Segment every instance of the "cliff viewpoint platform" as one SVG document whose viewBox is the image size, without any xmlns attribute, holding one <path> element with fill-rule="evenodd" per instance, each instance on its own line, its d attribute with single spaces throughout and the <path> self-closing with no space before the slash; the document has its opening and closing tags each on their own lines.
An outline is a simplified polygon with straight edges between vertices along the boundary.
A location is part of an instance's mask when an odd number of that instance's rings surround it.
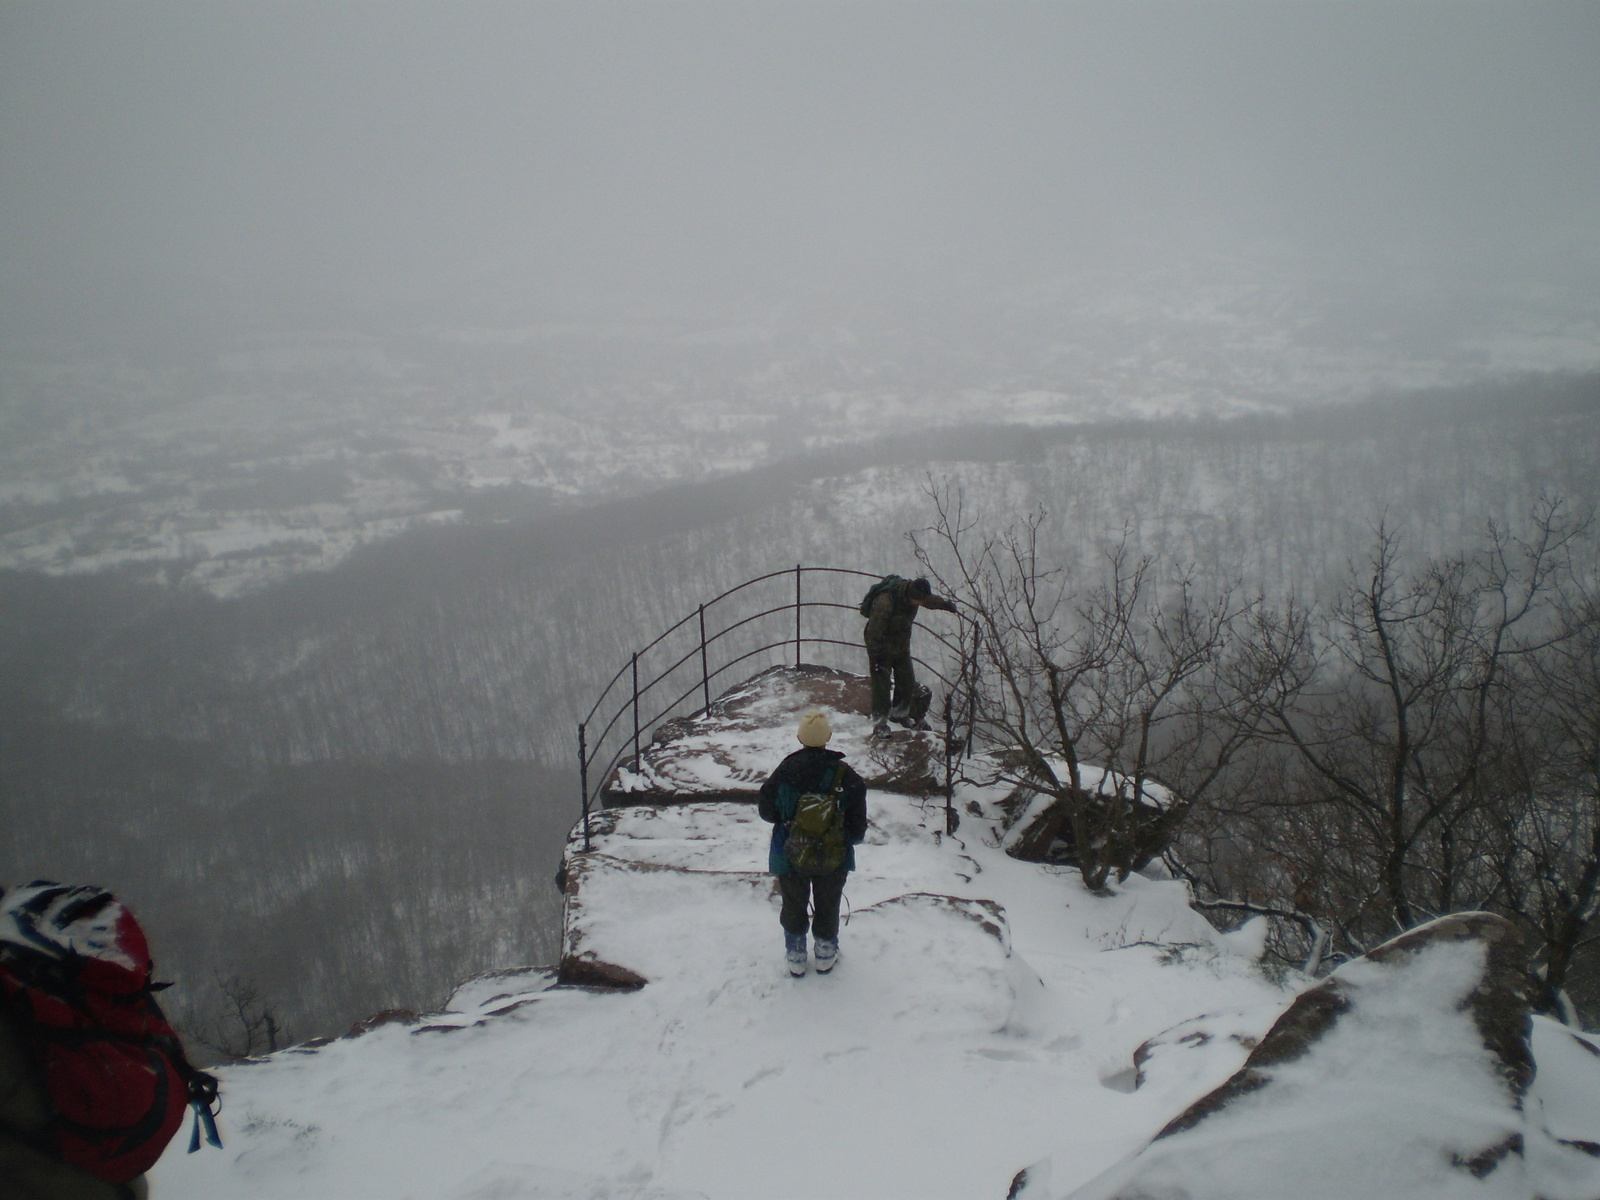
<svg viewBox="0 0 1600 1200">
<path fill-rule="evenodd" d="M 714 800 L 753 802 L 763 781 L 786 755 L 799 748 L 794 733 L 800 714 L 813 707 L 827 710 L 834 732 L 830 747 L 841 751 L 871 789 L 917 796 L 942 792 L 944 781 L 942 730 L 920 733 L 898 729 L 886 739 L 873 738 L 868 678 L 824 666 L 772 666 L 718 698 L 699 715 L 662 722 L 637 757 L 618 765 L 599 793 L 604 806 L 659 804 Z"/>
</svg>

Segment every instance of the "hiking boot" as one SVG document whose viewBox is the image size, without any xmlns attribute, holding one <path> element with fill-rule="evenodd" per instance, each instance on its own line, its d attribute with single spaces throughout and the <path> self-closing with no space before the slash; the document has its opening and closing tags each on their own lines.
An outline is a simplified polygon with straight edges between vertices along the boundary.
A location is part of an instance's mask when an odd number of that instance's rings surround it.
<svg viewBox="0 0 1600 1200">
<path fill-rule="evenodd" d="M 879 719 L 874 726 L 872 736 L 880 739 L 888 737 L 892 732 L 888 720 L 884 719 Z"/>
<path fill-rule="evenodd" d="M 819 974 L 826 974 L 836 965 L 838 953 L 838 944 L 836 940 L 816 938 L 814 944 L 814 951 L 816 963 L 816 969 Z"/>
<path fill-rule="evenodd" d="M 786 961 L 789 972 L 792 976 L 800 977 L 805 975 L 808 967 L 808 960 L 805 934 L 791 934 L 785 933 Z"/>
</svg>

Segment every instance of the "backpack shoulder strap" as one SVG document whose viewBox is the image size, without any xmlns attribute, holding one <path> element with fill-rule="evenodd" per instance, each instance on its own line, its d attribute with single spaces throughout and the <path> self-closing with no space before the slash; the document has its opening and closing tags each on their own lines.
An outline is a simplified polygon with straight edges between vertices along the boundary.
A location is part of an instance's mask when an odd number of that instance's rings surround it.
<svg viewBox="0 0 1600 1200">
<path fill-rule="evenodd" d="M 861 616 L 871 616 L 870 610 L 875 599 L 881 594 L 902 581 L 900 576 L 893 574 L 885 576 L 869 588 L 860 605 Z"/>
</svg>

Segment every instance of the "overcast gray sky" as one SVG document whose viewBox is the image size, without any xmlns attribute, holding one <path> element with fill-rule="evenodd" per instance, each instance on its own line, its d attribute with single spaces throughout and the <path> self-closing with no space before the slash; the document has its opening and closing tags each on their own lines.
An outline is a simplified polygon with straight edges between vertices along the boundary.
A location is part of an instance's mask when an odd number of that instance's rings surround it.
<svg viewBox="0 0 1600 1200">
<path fill-rule="evenodd" d="M 478 289 L 507 291 L 545 308 L 623 294 L 670 305 L 697 296 L 759 299 L 1069 270 L 1129 238 L 1189 250 L 1228 250 L 1256 238 L 1375 263 L 1499 262 L 1531 279 L 1600 245 L 1600 2 L 1525 3 L 727 4 L 71 3 L 0 2 L 0 301 L 13 328 L 116 321 L 141 308 L 183 311 L 226 297 L 270 295 L 283 311 L 401 299 L 448 310 Z"/>
</svg>

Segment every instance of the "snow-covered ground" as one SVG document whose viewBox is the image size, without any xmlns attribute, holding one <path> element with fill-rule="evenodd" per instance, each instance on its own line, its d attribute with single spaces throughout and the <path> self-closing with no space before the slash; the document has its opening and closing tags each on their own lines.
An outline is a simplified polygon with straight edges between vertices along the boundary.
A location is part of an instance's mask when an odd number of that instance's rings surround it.
<svg viewBox="0 0 1600 1200">
<path fill-rule="evenodd" d="M 645 982 L 633 991 L 564 986 L 551 966 L 497 972 L 464 982 L 442 1012 L 378 1023 L 361 1034 L 222 1069 L 224 1150 L 187 1155 L 181 1136 L 151 1174 L 158 1197 L 216 1200 L 451 1200 L 837 1197 L 1002 1198 L 1024 1168 L 1026 1197 L 1111 1196 L 1156 1132 L 1234 1073 L 1308 980 L 1263 972 L 1261 923 L 1221 935 L 1190 907 L 1181 882 L 1135 875 L 1103 896 L 1088 893 L 1074 870 L 1014 860 L 1000 849 L 1001 788 L 965 787 L 952 798 L 960 826 L 949 835 L 944 798 L 869 791 L 870 829 L 849 884 L 840 963 L 831 975 L 790 978 L 783 963 L 776 891 L 765 867 L 769 830 L 748 802 L 713 800 L 607 809 L 568 840 L 565 963 L 605 963 Z M 1600 1143 L 1600 1048 L 1541 1018 L 1531 1039 L 1540 1073 L 1528 1098 L 1529 1161 L 1478 1181 L 1435 1149 L 1520 1123 L 1457 1002 L 1473 978 L 1470 952 L 1451 949 L 1400 980 L 1363 961 L 1342 969 L 1363 995 L 1350 1022 L 1286 1075 L 1295 1146 L 1276 1146 L 1272 1111 L 1198 1131 L 1209 1195 L 1579 1198 L 1600 1194 L 1600 1161 L 1551 1139 Z M 1390 1174 L 1373 1146 L 1312 1145 L 1325 1119 L 1403 1157 L 1407 1170 Z M 1183 1139 L 1158 1142 L 1167 1177 L 1184 1178 Z M 728 781 L 713 769 L 683 788 L 718 793 Z M 791 729 L 793 713 L 771 713 L 772 734 Z M 1322 1173 L 1313 1179 L 1293 1169 L 1310 1155 Z"/>
<path fill-rule="evenodd" d="M 936 734 L 896 729 L 890 737 L 875 737 L 869 715 L 870 685 L 865 677 L 832 668 L 809 665 L 800 669 L 781 665 L 766 669 L 728 691 L 691 719 L 660 724 L 636 761 L 631 756 L 619 765 L 606 786 L 617 802 L 703 797 L 753 799 L 774 765 L 795 747 L 792 715 L 817 706 L 831 712 L 833 749 L 843 752 L 868 785 L 902 793 L 926 791 L 939 786 L 942 754 Z"/>
<path fill-rule="evenodd" d="M 608 811 L 581 889 L 585 946 L 649 979 L 637 992 L 606 993 L 551 986 L 548 974 L 474 981 L 455 995 L 451 1013 L 224 1070 L 226 1150 L 189 1155 L 176 1142 L 152 1176 L 160 1197 L 473 1197 L 1003 1197 L 1015 1172 L 1049 1153 L 1086 1180 L 1135 1149 L 1176 1112 L 1238 1068 L 1248 1047 L 1217 1037 L 1131 1091 L 1134 1049 L 1162 1031 L 1203 1014 L 1261 1033 L 1293 996 L 1256 970 L 1251 937 L 1220 937 L 1187 906 L 1181 884 L 1135 877 L 1109 897 L 1087 895 L 1073 872 L 1014 861 L 996 849 L 989 822 L 969 814 L 955 836 L 943 836 L 943 804 L 874 791 L 868 799 L 873 823 L 850 883 L 840 965 L 831 976 L 787 977 L 774 893 L 764 869 L 768 829 L 747 804 L 721 803 Z"/>
<path fill-rule="evenodd" d="M 747 804 L 719 802 L 609 810 L 593 826 L 594 850 L 577 854 L 567 948 L 625 966 L 649 981 L 635 992 L 557 986 L 552 969 L 497 973 L 464 983 L 444 1012 L 223 1070 L 225 1150 L 188 1155 L 180 1137 L 151 1175 L 159 1197 L 510 1200 L 514 1198 L 1003 1197 L 1020 1168 L 1033 1168 L 1030 1195 L 1064 1196 L 1135 1154 L 1168 1120 L 1232 1075 L 1305 981 L 1270 982 L 1258 967 L 1259 929 L 1220 936 L 1188 906 L 1181 883 L 1135 876 L 1103 897 L 1087 893 L 1073 871 L 1014 861 L 996 848 L 991 795 L 958 792 L 964 822 L 947 837 L 943 801 L 871 792 L 871 828 L 850 881 L 840 964 L 830 976 L 787 976 L 772 884 L 764 869 L 768 829 Z M 1600 1061 L 1591 1043 L 1540 1019 L 1533 1038 L 1541 1075 L 1529 1105 L 1559 1137 L 1596 1139 Z M 1407 1082 L 1439 1099 L 1432 1122 L 1473 1107 L 1460 1020 L 1432 1029 L 1423 1013 L 1380 1011 L 1392 1034 L 1412 1029 L 1439 1074 Z M 1364 1091 L 1360 1054 L 1339 1046 L 1334 1113 L 1381 1101 L 1408 1060 L 1394 1041 Z M 1441 1161 L 1401 1196 L 1521 1196 L 1498 1175 L 1484 1188 Z M 1440 965 L 1445 989 L 1461 984 L 1454 960 Z"/>
<path fill-rule="evenodd" d="M 1531 1041 L 1541 1070 L 1518 1105 L 1507 1080 L 1514 1067 L 1491 1050 L 1471 1008 L 1475 992 L 1487 989 L 1487 943 L 1473 938 L 1452 941 L 1444 929 L 1459 918 L 1447 917 L 1411 935 L 1429 939 L 1394 960 L 1359 959 L 1340 968 L 1285 1024 L 1304 1029 L 1316 999 L 1338 997 L 1340 1008 L 1331 1023 L 1305 1045 L 1286 1033 L 1252 1056 L 1250 1083 L 1194 1123 L 1181 1119 L 1147 1149 L 1083 1188 L 1071 1188 L 1070 1200 L 1261 1200 L 1287 1194 L 1298 1200 L 1344 1200 L 1355 1197 L 1478 1197 L 1484 1200 L 1590 1200 L 1600 1188 L 1600 1147 L 1593 1139 L 1600 1126 L 1600 1067 L 1593 1044 L 1540 1017 Z M 1017 1190 L 1020 1200 L 1056 1197 L 1048 1160 Z M 1484 913 L 1458 919 L 1496 921 Z"/>
</svg>

